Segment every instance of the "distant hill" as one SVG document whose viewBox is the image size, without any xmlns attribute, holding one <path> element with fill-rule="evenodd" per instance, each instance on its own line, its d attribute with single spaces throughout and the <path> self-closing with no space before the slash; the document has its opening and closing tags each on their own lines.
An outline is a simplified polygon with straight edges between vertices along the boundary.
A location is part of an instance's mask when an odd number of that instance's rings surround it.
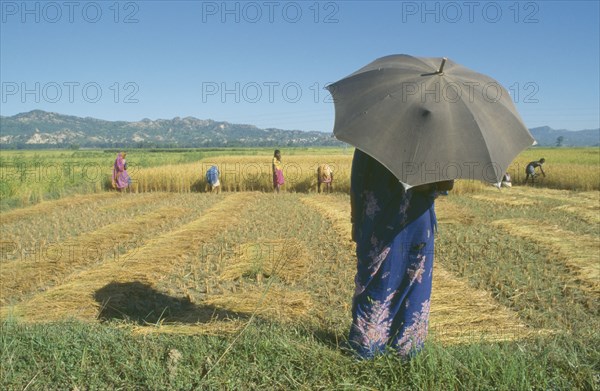
<svg viewBox="0 0 600 391">
<path fill-rule="evenodd" d="M 537 142 L 539 146 L 556 146 L 560 136 L 562 139 L 561 146 L 600 146 L 600 129 L 590 129 L 586 130 L 572 131 L 561 129 L 559 130 L 553 129 L 547 126 L 530 129 L 531 134 Z"/>
<path fill-rule="evenodd" d="M 75 145 L 83 147 L 208 147 L 313 146 L 329 146 L 344 145 L 329 133 L 298 131 L 300 130 L 263 129 L 250 125 L 199 119 L 192 117 L 153 120 L 145 119 L 136 122 L 116 121 L 108 121 L 87 117 L 85 118 L 35 110 L 11 116 L 0 116 L 0 146 L 4 148 L 57 148 Z"/>
<path fill-rule="evenodd" d="M 199 119 L 192 117 L 153 120 L 145 119 L 134 122 L 102 120 L 88 117 L 82 118 L 37 110 L 10 116 L 0 116 L 0 148 L 62 148 L 72 146 L 105 148 L 138 147 L 266 147 L 289 146 L 340 146 L 345 144 L 332 137 L 331 133 L 311 132 L 270 128 L 264 129 L 251 125 Z M 574 131 L 556 130 L 546 126 L 530 129 L 539 146 L 556 146 L 558 138 L 562 136 L 562 146 L 600 146 L 600 129 Z"/>
</svg>

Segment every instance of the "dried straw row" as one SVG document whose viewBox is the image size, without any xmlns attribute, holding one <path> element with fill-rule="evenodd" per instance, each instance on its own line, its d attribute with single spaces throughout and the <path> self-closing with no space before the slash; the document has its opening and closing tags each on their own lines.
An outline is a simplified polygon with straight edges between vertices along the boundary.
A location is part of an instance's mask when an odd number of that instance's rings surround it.
<svg viewBox="0 0 600 391">
<path fill-rule="evenodd" d="M 348 243 L 351 247 L 355 247 L 352 241 L 352 226 L 350 222 L 350 210 L 349 199 L 327 195 L 320 195 L 313 197 L 305 197 L 301 198 L 301 201 L 310 207 L 316 210 L 331 222 L 334 229 L 340 238 Z"/>
<path fill-rule="evenodd" d="M 58 200 L 42 202 L 33 206 L 2 213 L 0 215 L 0 225 L 3 225 L 11 223 L 19 219 L 27 218 L 32 216 L 43 215 L 50 213 L 56 210 L 68 207 L 96 202 L 118 197 L 121 194 L 114 192 L 108 192 L 104 193 L 99 193 L 84 195 L 79 195 L 63 198 Z"/>
<path fill-rule="evenodd" d="M 593 201 L 596 206 L 600 203 L 600 191 L 590 191 L 588 192 L 583 192 L 577 193 L 578 198 L 587 199 Z"/>
<path fill-rule="evenodd" d="M 150 193 L 145 193 L 141 194 L 133 193 L 128 193 L 122 194 L 120 198 L 113 203 L 108 204 L 103 206 L 98 209 L 102 210 L 121 210 L 130 208 L 135 207 L 139 205 L 144 204 L 151 202 L 156 202 L 174 197 L 176 193 L 160 192 L 154 192 Z"/>
<path fill-rule="evenodd" d="M 210 296 L 203 300 L 203 303 L 213 306 L 244 314 L 249 314 L 256 313 L 256 315 L 282 322 L 291 322 L 300 320 L 305 317 L 312 307 L 312 301 L 310 296 L 307 292 L 294 290 L 284 289 L 274 285 L 268 286 L 262 289 L 251 289 L 244 292 L 229 293 L 225 295 Z"/>
<path fill-rule="evenodd" d="M 455 224 L 468 225 L 472 224 L 474 217 L 467 209 L 456 204 L 450 201 L 450 199 L 446 197 L 440 197 L 435 202 L 436 215 L 438 223 L 443 224 Z"/>
<path fill-rule="evenodd" d="M 19 305 L 3 311 L 4 315 L 12 313 L 26 321 L 51 321 L 72 317 L 87 321 L 96 319 L 104 305 L 110 305 L 110 299 L 104 304 L 98 303 L 93 294 L 109 284 L 130 283 L 143 284 L 153 287 L 188 261 L 185 258 L 197 254 L 204 240 L 210 240 L 216 232 L 224 230 L 238 222 L 243 209 L 238 206 L 251 201 L 254 195 L 250 193 L 238 193 L 226 197 L 220 202 L 206 210 L 201 217 L 173 231 L 150 240 L 147 244 L 124 255 L 124 262 L 111 262 L 70 276 L 67 282 L 35 296 Z M 220 222 L 216 226 L 215 221 Z"/>
<path fill-rule="evenodd" d="M 199 303 L 186 310 L 186 315 L 181 317 L 170 316 L 166 322 L 157 322 L 156 327 L 134 327 L 134 332 L 144 334 L 159 333 L 193 335 L 197 334 L 216 335 L 231 334 L 239 331 L 245 327 L 252 314 L 266 319 L 289 323 L 305 320 L 314 306 L 310 294 L 304 291 L 286 289 L 267 284 L 262 287 L 249 286 L 243 291 L 208 296 Z"/>
<path fill-rule="evenodd" d="M 528 206 L 540 203 L 531 199 L 522 197 L 514 196 L 510 196 L 503 192 L 502 193 L 496 192 L 499 194 L 493 195 L 489 195 L 481 194 L 471 195 L 471 198 L 481 201 L 490 202 L 494 204 L 502 204 L 512 206 Z"/>
<path fill-rule="evenodd" d="M 501 228 L 511 234 L 536 242 L 549 250 L 559 259 L 563 261 L 576 275 L 579 280 L 583 281 L 589 285 L 592 291 L 600 294 L 600 262 L 598 262 L 600 254 L 600 239 L 596 236 L 577 234 L 561 229 L 555 225 L 551 225 L 533 220 L 518 218 L 520 219 L 507 219 L 494 221 L 492 224 Z"/>
<path fill-rule="evenodd" d="M 552 209 L 555 210 L 564 211 L 573 214 L 578 217 L 592 224 L 596 225 L 600 224 L 600 204 L 596 204 L 595 206 L 585 206 L 567 205 L 563 205 Z"/>
<path fill-rule="evenodd" d="M 227 319 L 211 318 L 203 322 L 187 323 L 161 323 L 154 326 L 156 327 L 149 327 L 149 325 L 136 325 L 132 327 L 132 333 L 140 335 L 146 335 L 158 333 L 160 334 L 181 335 L 203 335 L 220 336 L 234 334 L 240 331 L 246 324 L 246 320 L 241 318 Z"/>
<path fill-rule="evenodd" d="M 219 277 L 222 280 L 238 280 L 245 276 L 255 276 L 258 282 L 263 278 L 277 277 L 289 285 L 293 285 L 298 281 L 304 278 L 308 270 L 308 263 L 309 255 L 307 250 L 299 240 L 295 239 L 283 239 L 281 240 L 270 240 L 268 241 L 272 251 L 264 251 L 258 250 L 265 241 L 259 241 L 252 243 L 246 243 L 241 246 L 240 251 L 240 255 L 233 264 L 227 265 Z"/>
<path fill-rule="evenodd" d="M 438 264 L 434 266 L 431 304 L 430 327 L 432 335 L 435 339 L 448 344 L 470 342 L 474 340 L 497 341 L 518 340 L 537 333 L 521 322 L 515 312 L 497 302 L 488 292 L 471 288 L 467 282 L 453 275 Z"/>
<path fill-rule="evenodd" d="M 119 247 L 125 246 L 131 242 L 135 242 L 140 233 L 162 226 L 181 217 L 190 211 L 186 209 L 167 206 L 147 214 L 143 214 L 131 220 L 107 225 L 97 230 L 80 235 L 65 242 L 44 246 L 34 255 L 21 260 L 16 260 L 3 265 L 0 271 L 0 281 L 2 286 L 0 290 L 0 302 L 5 304 L 8 299 L 17 299 L 36 290 L 45 289 L 62 281 L 78 269 L 110 259 L 127 259 L 119 254 Z"/>
<path fill-rule="evenodd" d="M 517 186 L 510 189 L 511 194 L 522 196 L 537 200 L 545 198 L 574 204 L 593 205 L 597 205 L 600 200 L 600 191 L 576 192 L 569 190 L 561 190 L 527 186 Z"/>
</svg>

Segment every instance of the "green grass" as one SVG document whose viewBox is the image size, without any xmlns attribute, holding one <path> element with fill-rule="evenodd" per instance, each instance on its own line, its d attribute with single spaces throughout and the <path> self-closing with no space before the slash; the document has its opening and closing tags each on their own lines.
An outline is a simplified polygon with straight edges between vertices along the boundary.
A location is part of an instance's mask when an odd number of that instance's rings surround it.
<svg viewBox="0 0 600 391">
<path fill-rule="evenodd" d="M 478 343 L 444 348 L 431 341 L 422 353 L 411 361 L 403 361 L 390 354 L 371 361 L 359 361 L 336 347 L 335 342 L 321 337 L 312 330 L 301 326 L 286 326 L 260 321 L 253 322 L 235 343 L 230 339 L 211 336 L 170 336 L 166 335 L 136 336 L 127 327 L 115 322 L 101 325 L 65 321 L 57 324 L 29 326 L 10 321 L 3 322 L 0 337 L 2 368 L 1 388 L 6 390 L 37 389 L 137 389 L 160 390 L 227 389 L 271 389 L 415 390 L 598 390 L 597 355 L 593 343 L 576 343 L 572 339 L 558 336 L 517 343 Z"/>
<path fill-rule="evenodd" d="M 538 160 L 541 158 L 545 158 L 547 164 L 576 164 L 591 167 L 600 165 L 600 147 L 582 147 L 562 148 L 540 147 L 532 147 L 522 152 L 519 156 L 521 159 L 529 161 Z"/>
</svg>

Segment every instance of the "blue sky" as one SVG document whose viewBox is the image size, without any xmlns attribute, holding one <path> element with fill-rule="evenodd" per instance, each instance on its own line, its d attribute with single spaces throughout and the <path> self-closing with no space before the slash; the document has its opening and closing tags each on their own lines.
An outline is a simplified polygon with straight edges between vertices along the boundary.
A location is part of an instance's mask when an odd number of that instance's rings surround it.
<svg viewBox="0 0 600 391">
<path fill-rule="evenodd" d="M 528 128 L 546 125 L 574 130 L 600 127 L 600 10 L 598 1 L 321 1 L 256 1 L 252 2 L 194 1 L 80 1 L 1 1 L 0 9 L 0 77 L 2 84 L 1 114 L 6 116 L 35 109 L 113 120 L 132 120 L 183 117 L 187 116 L 286 129 L 332 131 L 335 111 L 324 86 L 347 75 L 379 57 L 400 53 L 430 57 L 448 57 L 457 63 L 493 77 L 509 90 Z"/>
</svg>

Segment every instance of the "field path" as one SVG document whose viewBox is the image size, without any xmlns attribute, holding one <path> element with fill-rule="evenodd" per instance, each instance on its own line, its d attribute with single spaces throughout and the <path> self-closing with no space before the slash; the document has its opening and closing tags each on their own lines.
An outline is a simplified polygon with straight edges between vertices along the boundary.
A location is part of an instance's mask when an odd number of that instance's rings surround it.
<svg viewBox="0 0 600 391">
<path fill-rule="evenodd" d="M 150 240 L 143 246 L 123 255 L 119 261 L 108 262 L 92 269 L 71 275 L 66 282 L 34 296 L 29 300 L 15 306 L 2 309 L 3 316 L 12 313 L 26 321 L 56 321 L 71 317 L 88 321 L 96 319 L 103 305 L 111 306 L 109 301 L 102 304 L 97 302 L 94 293 L 109 284 L 130 283 L 152 287 L 171 274 L 186 262 L 185 257 L 197 255 L 204 243 L 209 242 L 216 232 L 227 229 L 237 222 L 244 209 L 240 206 L 252 201 L 254 193 L 236 193 L 222 196 L 222 200 L 204 211 L 201 217 L 174 230 Z"/>
<path fill-rule="evenodd" d="M 435 338 L 447 343 L 457 343 L 481 339 L 489 341 L 510 340 L 526 337 L 531 331 L 519 319 L 515 312 L 500 304 L 487 292 L 471 288 L 468 283 L 454 276 L 443 268 L 435 262 L 431 303 L 430 329 Z M 339 197 L 316 196 L 302 198 L 302 202 L 317 210 L 330 220 L 336 231 L 342 241 L 349 241 L 351 230 L 349 202 L 343 202 Z M 470 221 L 470 217 L 458 207 L 444 199 L 436 205 L 440 224 L 464 222 Z M 349 243 L 349 247 L 354 251 L 354 245 Z"/>
</svg>

